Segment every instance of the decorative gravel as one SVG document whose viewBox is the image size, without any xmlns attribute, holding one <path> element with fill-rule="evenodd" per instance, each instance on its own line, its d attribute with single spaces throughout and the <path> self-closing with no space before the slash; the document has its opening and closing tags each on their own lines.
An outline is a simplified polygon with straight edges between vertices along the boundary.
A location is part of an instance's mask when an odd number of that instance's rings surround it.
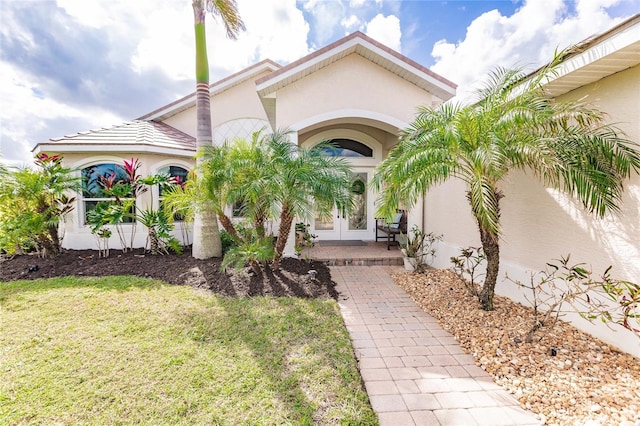
<svg viewBox="0 0 640 426">
<path fill-rule="evenodd" d="M 553 425 L 615 425 L 640 426 L 640 359 L 619 351 L 598 339 L 560 320 L 552 327 L 545 327 L 537 332 L 532 343 L 524 343 L 524 337 L 533 323 L 533 309 L 497 295 L 494 300 L 495 310 L 490 312 L 482 311 L 476 298 L 469 294 L 460 278 L 450 270 L 428 270 L 425 274 L 401 273 L 393 275 L 395 282 L 409 293 L 419 306 L 439 320 L 443 328 L 454 334 L 464 350 L 473 355 L 478 365 L 492 375 L 496 383 L 516 396 L 523 407 L 539 415 L 543 423 Z"/>
</svg>

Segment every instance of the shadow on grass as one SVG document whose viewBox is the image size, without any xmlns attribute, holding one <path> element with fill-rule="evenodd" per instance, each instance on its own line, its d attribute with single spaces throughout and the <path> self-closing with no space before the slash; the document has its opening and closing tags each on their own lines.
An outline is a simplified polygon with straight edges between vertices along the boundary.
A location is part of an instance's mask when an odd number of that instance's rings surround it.
<svg viewBox="0 0 640 426">
<path fill-rule="evenodd" d="M 204 341 L 226 346 L 231 353 L 237 353 L 241 348 L 250 351 L 252 360 L 259 368 L 261 384 L 267 383 L 274 400 L 273 405 L 287 421 L 297 424 L 310 424 L 325 423 L 329 420 L 321 417 L 333 408 L 356 405 L 362 407 L 354 412 L 341 412 L 342 418 L 331 420 L 344 424 L 375 424 L 375 416 L 367 404 L 368 400 L 362 386 L 349 338 L 333 302 L 327 301 L 304 300 L 293 298 L 262 298 L 236 299 L 220 298 L 216 304 L 218 315 L 196 314 L 187 321 L 193 326 L 202 328 L 197 334 Z M 260 412 L 254 412 L 254 420 L 259 420 Z M 320 388 L 316 388 L 318 383 L 325 383 Z M 233 330 L 231 339 L 228 330 Z M 251 422 L 251 416 L 246 419 Z"/>
<path fill-rule="evenodd" d="M 143 289 L 157 289 L 167 284 L 159 280 L 143 278 L 132 276 L 87 277 L 67 276 L 63 277 L 31 280 L 20 280 L 0 283 L 0 301 L 15 294 L 30 292 L 48 291 L 53 289 L 80 288 L 88 287 L 98 289 L 105 291 L 128 291 L 134 288 Z"/>
</svg>

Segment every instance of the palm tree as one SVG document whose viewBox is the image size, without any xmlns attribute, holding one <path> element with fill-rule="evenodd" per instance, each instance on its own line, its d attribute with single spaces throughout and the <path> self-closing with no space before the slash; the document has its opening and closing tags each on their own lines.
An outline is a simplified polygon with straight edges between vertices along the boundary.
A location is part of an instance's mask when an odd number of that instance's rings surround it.
<svg viewBox="0 0 640 426">
<path fill-rule="evenodd" d="M 201 203 L 207 202 L 228 234 L 239 246 L 234 262 L 246 256 L 255 270 L 266 255 L 273 252 L 266 249 L 268 238 L 265 234 L 264 224 L 267 220 L 279 217 L 280 223 L 272 265 L 274 269 L 278 269 L 294 218 L 298 217 L 310 219 L 314 215 L 323 217 L 331 214 L 336 206 L 344 212 L 351 208 L 351 189 L 352 175 L 348 163 L 343 159 L 326 155 L 326 148 L 332 146 L 323 142 L 310 149 L 300 148 L 291 142 L 286 131 L 281 130 L 266 134 L 262 131 L 255 132 L 250 140 L 238 139 L 226 142 L 221 146 L 203 148 L 200 154 L 202 158 L 202 176 L 199 183 L 192 183 L 196 189 L 191 191 L 191 196 L 201 198 Z M 243 208 L 245 217 L 253 225 L 254 231 L 245 235 L 240 235 L 225 211 L 227 207 L 239 203 Z"/>
<path fill-rule="evenodd" d="M 278 270 L 294 217 L 310 220 L 314 217 L 326 217 L 332 214 L 335 207 L 344 212 L 350 211 L 352 204 L 351 190 L 352 174 L 350 167 L 344 158 L 333 157 L 326 154 L 326 148 L 333 146 L 328 143 L 321 143 L 309 149 L 301 148 L 289 141 L 286 132 L 281 131 L 273 134 L 268 141 L 271 169 L 272 173 L 269 182 L 269 192 L 280 209 L 278 235 L 272 269 Z"/>
<path fill-rule="evenodd" d="M 22 168 L 15 170 L 2 169 L 0 175 L 0 217 L 4 218 L 0 226 L 0 248 L 12 253 L 16 247 L 5 246 L 5 244 L 19 244 L 32 241 L 45 254 L 55 256 L 61 252 L 60 225 L 65 215 L 73 210 L 75 198 L 69 197 L 69 193 L 80 189 L 80 180 L 74 175 L 72 170 L 62 166 L 62 157 L 56 155 L 52 156 L 42 153 L 37 156 L 35 163 L 39 169 Z"/>
<path fill-rule="evenodd" d="M 399 203 L 411 208 L 431 186 L 456 177 L 466 183 L 466 194 L 479 229 L 481 242 L 487 259 L 485 281 L 478 295 L 483 309 L 492 311 L 494 290 L 499 270 L 500 202 L 504 195 L 499 186 L 512 169 L 532 170 L 545 184 L 564 191 L 579 199 L 587 210 L 602 218 L 608 211 L 619 211 L 624 179 L 640 169 L 640 154 L 632 142 L 624 139 L 614 127 L 602 124 L 604 114 L 580 102 L 554 102 L 545 94 L 544 85 L 555 73 L 562 56 L 557 55 L 556 60 L 528 79 L 521 69 L 497 69 L 491 73 L 487 83 L 475 93 L 479 100 L 471 105 L 444 104 L 437 108 L 422 107 L 409 127 L 404 130 L 399 143 L 379 166 L 372 181 L 373 186 L 380 191 L 380 213 L 390 217 Z"/>
<path fill-rule="evenodd" d="M 232 39 L 236 38 L 240 31 L 244 30 L 244 25 L 238 13 L 236 0 L 192 0 L 194 15 L 196 54 L 196 104 L 197 124 L 196 149 L 212 145 L 212 133 L 209 84 L 209 70 L 206 43 L 205 20 L 205 12 L 207 11 L 220 18 L 226 30 L 227 36 Z M 201 259 L 222 256 L 222 249 L 218 226 L 214 212 L 205 207 L 197 209 L 194 218 L 194 228 L 193 257 Z M 197 167 L 202 162 L 197 159 Z"/>
</svg>

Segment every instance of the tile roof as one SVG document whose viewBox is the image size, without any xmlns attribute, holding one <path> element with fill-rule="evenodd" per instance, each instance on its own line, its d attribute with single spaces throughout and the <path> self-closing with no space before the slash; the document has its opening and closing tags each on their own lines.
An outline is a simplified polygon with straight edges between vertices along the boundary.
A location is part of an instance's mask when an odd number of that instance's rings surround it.
<svg viewBox="0 0 640 426">
<path fill-rule="evenodd" d="M 135 120 L 110 127 L 92 130 L 49 140 L 37 145 L 102 145 L 109 146 L 109 149 L 113 149 L 120 145 L 158 147 L 189 150 L 195 152 L 196 143 L 195 138 L 164 123 L 152 121 Z"/>
</svg>

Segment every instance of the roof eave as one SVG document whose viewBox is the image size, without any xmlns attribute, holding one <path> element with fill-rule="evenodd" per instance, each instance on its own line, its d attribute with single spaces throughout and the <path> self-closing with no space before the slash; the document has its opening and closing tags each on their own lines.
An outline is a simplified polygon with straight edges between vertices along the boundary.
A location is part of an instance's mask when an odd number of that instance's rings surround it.
<svg viewBox="0 0 640 426">
<path fill-rule="evenodd" d="M 89 143 L 79 144 L 57 143 L 50 143 L 44 142 L 36 145 L 31 151 L 36 155 L 42 152 L 51 152 L 67 154 L 84 153 L 117 153 L 122 152 L 126 153 L 147 154 L 158 154 L 192 158 L 195 154 L 195 149 L 186 148 L 179 148 L 149 144 L 117 144 L 111 143 L 107 146 L 103 143 Z"/>
<path fill-rule="evenodd" d="M 266 59 L 245 69 L 213 83 L 210 86 L 210 96 L 214 96 L 253 78 L 257 75 L 266 71 L 271 72 L 277 71 L 282 66 L 271 60 Z M 161 121 L 165 120 L 170 117 L 195 106 L 196 95 L 194 91 L 192 93 L 160 108 L 153 111 L 138 118 L 138 120 Z"/>
<path fill-rule="evenodd" d="M 636 14 L 631 18 L 602 34 L 577 45 L 574 52 L 570 53 L 560 64 L 556 74 L 546 85 L 546 89 L 551 96 L 559 96 L 624 70 L 640 64 L 640 14 Z M 532 75 L 540 71 L 538 68 Z"/>
<path fill-rule="evenodd" d="M 410 78 L 403 77 L 412 83 L 444 100 L 448 100 L 455 95 L 457 85 L 431 71 L 408 58 L 368 37 L 360 32 L 356 32 L 334 43 L 284 67 L 275 72 L 256 81 L 257 90 L 260 97 L 272 96 L 278 90 L 312 73 L 316 67 L 325 67 L 352 53 L 357 53 L 364 57 L 373 56 L 373 62 L 389 70 L 394 66 L 397 66 L 409 73 Z"/>
</svg>

